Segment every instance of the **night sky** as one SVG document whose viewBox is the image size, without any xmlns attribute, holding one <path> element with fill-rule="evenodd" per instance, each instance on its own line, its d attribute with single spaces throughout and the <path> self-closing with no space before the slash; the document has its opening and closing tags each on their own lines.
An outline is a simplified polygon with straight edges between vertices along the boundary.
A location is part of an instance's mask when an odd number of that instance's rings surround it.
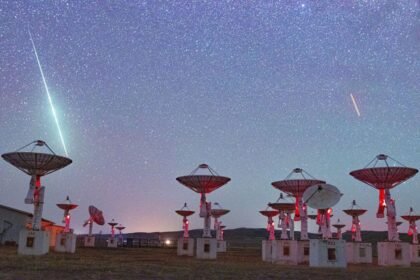
<svg viewBox="0 0 420 280">
<path fill-rule="evenodd" d="M 72 227 L 79 233 L 89 231 L 81 226 L 88 217 L 88 206 L 92 204 L 103 210 L 107 222 L 113 218 L 127 227 L 128 232 L 141 231 L 181 230 L 181 218 L 173 212 L 187 202 L 191 209 L 198 211 L 199 195 L 179 184 L 174 178 L 188 174 L 201 163 L 207 163 L 221 175 L 231 177 L 232 181 L 207 197 L 232 211 L 221 220 L 229 227 L 265 227 L 266 219 L 257 212 L 278 198 L 279 192 L 270 185 L 272 181 L 284 179 L 294 167 L 302 167 L 315 177 L 337 186 L 345 196 L 334 209 L 334 223 L 338 217 L 350 226 L 351 218 L 340 213 L 354 199 L 369 211 L 361 220 L 363 229 L 385 230 L 385 219 L 375 219 L 378 191 L 348 176 L 351 170 L 362 168 L 379 153 L 386 153 L 409 167 L 420 168 L 420 0 L 360 1 L 226 1 L 0 1 L 0 153 L 11 152 L 36 139 L 45 140 L 58 155 L 64 153 L 28 34 L 30 28 L 56 109 L 72 164 L 66 168 L 44 178 L 42 183 L 47 187 L 44 217 L 60 223 L 63 213 L 55 205 L 68 196 L 80 206 L 73 213 Z M 23 203 L 30 178 L 1 159 L 0 164 L 0 203 L 32 212 L 32 206 Z M 411 205 L 420 213 L 420 174 L 392 191 L 400 215 L 406 213 Z M 202 220 L 195 214 L 191 220 L 191 228 L 202 228 Z M 362 114 L 358 117 L 349 94 L 355 97 Z M 109 227 L 94 226 L 94 232 L 109 232 Z M 401 228 L 402 233 L 408 229 L 406 222 Z M 310 231 L 316 228 L 310 221 Z"/>
</svg>

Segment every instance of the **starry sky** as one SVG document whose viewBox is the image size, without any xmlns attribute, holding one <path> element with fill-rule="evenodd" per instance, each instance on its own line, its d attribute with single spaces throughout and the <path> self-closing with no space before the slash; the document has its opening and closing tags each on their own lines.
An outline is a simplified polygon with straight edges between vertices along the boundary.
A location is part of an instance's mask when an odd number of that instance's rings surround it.
<svg viewBox="0 0 420 280">
<path fill-rule="evenodd" d="M 339 213 L 354 200 L 370 211 L 361 219 L 364 229 L 385 230 L 385 219 L 375 219 L 378 195 L 376 190 L 352 178 L 348 173 L 352 170 L 362 168 L 379 153 L 389 154 L 407 166 L 420 168 L 420 0 L 252 1 L 0 1 L 0 153 L 11 152 L 36 139 L 44 139 L 58 155 L 64 153 L 28 34 L 30 28 L 56 109 L 72 164 L 42 180 L 47 189 L 43 217 L 60 222 L 63 213 L 55 205 L 68 196 L 80 206 L 73 213 L 72 227 L 79 233 L 88 231 L 81 226 L 88 217 L 88 206 L 92 204 L 103 210 L 107 222 L 113 218 L 127 227 L 127 232 L 142 231 L 181 230 L 181 218 L 174 213 L 187 201 L 191 209 L 198 211 L 199 195 L 176 182 L 176 177 L 188 174 L 201 163 L 207 163 L 220 174 L 232 178 L 231 182 L 209 195 L 208 199 L 232 211 L 222 219 L 226 227 L 265 227 L 266 219 L 257 212 L 278 198 L 279 192 L 270 185 L 272 181 L 284 179 L 294 167 L 302 167 L 315 177 L 337 186 L 345 194 L 334 210 L 335 216 L 350 225 L 350 218 Z M 29 181 L 29 176 L 0 160 L 0 204 L 31 211 L 32 207 L 23 203 Z M 406 213 L 411 205 L 420 213 L 420 174 L 392 191 L 400 215 Z M 202 220 L 196 215 L 191 218 L 191 228 L 202 228 Z M 349 95 L 355 96 L 361 113 L 359 118 Z M 94 231 L 109 232 L 109 227 L 94 226 Z M 400 230 L 406 232 L 407 223 Z M 310 231 L 316 227 L 310 222 Z"/>
</svg>

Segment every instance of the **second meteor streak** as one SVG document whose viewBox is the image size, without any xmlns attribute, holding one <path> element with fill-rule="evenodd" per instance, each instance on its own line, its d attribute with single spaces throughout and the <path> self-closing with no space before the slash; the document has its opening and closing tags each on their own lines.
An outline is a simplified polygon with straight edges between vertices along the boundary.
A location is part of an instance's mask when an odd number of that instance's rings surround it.
<svg viewBox="0 0 420 280">
<path fill-rule="evenodd" d="M 350 96 L 355 110 L 359 118 L 361 116 L 358 106 L 354 97 L 351 93 Z"/>
</svg>

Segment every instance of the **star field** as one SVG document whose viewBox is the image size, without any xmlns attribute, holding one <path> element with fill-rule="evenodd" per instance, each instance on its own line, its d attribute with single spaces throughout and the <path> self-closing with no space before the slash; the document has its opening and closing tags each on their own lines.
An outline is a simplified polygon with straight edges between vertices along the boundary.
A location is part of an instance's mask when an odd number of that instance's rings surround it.
<svg viewBox="0 0 420 280">
<path fill-rule="evenodd" d="M 229 227 L 265 227 L 266 220 L 258 212 L 277 199 L 278 191 L 271 187 L 271 182 L 285 178 L 294 167 L 302 167 L 315 177 L 337 186 L 345 194 L 334 210 L 334 223 L 337 217 L 350 226 L 350 218 L 341 214 L 341 209 L 348 207 L 353 199 L 369 211 L 361 220 L 363 229 L 385 230 L 385 220 L 376 219 L 377 191 L 353 179 L 348 173 L 352 170 L 362 168 L 379 153 L 388 154 L 410 167 L 420 168 L 420 4 L 419 0 L 361 1 L 180 1 L 4 1 L 0 2 L 0 143 L 1 153 L 10 152 L 36 139 L 44 139 L 59 155 L 64 153 L 43 86 L 28 34 L 31 30 L 63 131 L 65 141 L 73 164 L 45 178 L 46 194 L 44 217 L 59 222 L 63 213 L 54 205 L 64 200 L 67 194 L 80 206 L 73 213 L 72 227 L 78 232 L 88 232 L 81 225 L 88 216 L 87 207 L 92 204 L 103 210 L 106 220 L 114 219 L 127 227 L 127 231 L 181 230 L 181 219 L 174 212 L 187 202 L 192 210 L 198 210 L 199 196 L 176 182 L 175 177 L 188 174 L 200 163 L 206 162 L 220 174 L 233 178 L 229 184 L 209 195 L 208 199 L 232 210 L 221 220 Z M 31 211 L 31 206 L 23 203 L 29 181 L 29 176 L 0 161 L 0 204 Z M 419 180 L 418 176 L 392 191 L 399 215 L 406 213 L 411 206 L 420 213 Z M 191 228 L 202 228 L 202 222 L 196 214 L 191 220 Z M 359 118 L 353 107 L 350 94 L 357 100 L 361 113 Z M 109 232 L 108 228 L 95 226 L 93 231 Z M 407 231 L 405 223 L 399 231 Z"/>
</svg>

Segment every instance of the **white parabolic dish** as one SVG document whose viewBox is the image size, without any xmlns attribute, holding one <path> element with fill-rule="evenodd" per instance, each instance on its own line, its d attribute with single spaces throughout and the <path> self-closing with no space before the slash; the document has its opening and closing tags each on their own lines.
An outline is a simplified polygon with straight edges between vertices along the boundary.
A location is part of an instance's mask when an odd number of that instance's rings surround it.
<svg viewBox="0 0 420 280">
<path fill-rule="evenodd" d="M 308 188 L 303 194 L 303 201 L 310 207 L 316 209 L 327 209 L 332 207 L 338 203 L 342 195 L 337 187 L 329 184 L 317 184 Z"/>
</svg>

